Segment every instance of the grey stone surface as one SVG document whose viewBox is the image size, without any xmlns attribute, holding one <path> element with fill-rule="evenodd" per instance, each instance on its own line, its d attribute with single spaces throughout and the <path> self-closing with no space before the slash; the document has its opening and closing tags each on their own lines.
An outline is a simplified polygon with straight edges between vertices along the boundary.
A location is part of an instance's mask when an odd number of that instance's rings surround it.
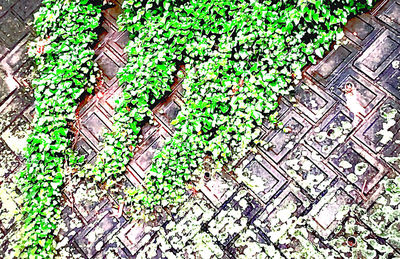
<svg viewBox="0 0 400 259">
<path fill-rule="evenodd" d="M 318 251 L 328 250 L 342 258 L 350 255 L 331 247 L 329 241 L 349 236 L 343 231 L 336 233 L 332 230 L 352 220 L 348 217 L 337 219 L 343 205 L 354 205 L 371 208 L 367 212 L 372 215 L 378 206 L 375 202 L 384 175 L 399 175 L 400 168 L 385 161 L 383 157 L 400 155 L 400 145 L 394 141 L 400 139 L 399 123 L 390 129 L 395 138 L 384 145 L 377 133 L 382 129 L 384 121 L 380 113 L 388 105 L 398 111 L 396 119 L 400 117 L 400 70 L 393 67 L 392 62 L 400 59 L 400 2 L 396 0 L 383 0 L 371 12 L 351 19 L 345 29 L 345 36 L 350 42 L 333 50 L 315 65 L 305 68 L 301 82 L 295 89 L 294 101 L 285 96 L 280 100 L 279 117 L 289 132 L 270 129 L 266 122 L 262 127 L 263 139 L 273 144 L 270 148 L 259 147 L 257 154 L 248 154 L 237 163 L 250 171 L 246 177 L 253 176 L 259 184 L 255 186 L 245 182 L 239 183 L 238 176 L 222 171 L 211 178 L 193 199 L 202 211 L 203 223 L 193 232 L 176 234 L 177 241 L 166 233 L 165 214 L 158 223 L 162 228 L 145 233 L 144 227 L 134 222 L 128 222 L 125 214 L 118 218 L 111 216 L 111 208 L 118 206 L 115 193 L 109 193 L 108 197 L 92 204 L 83 200 L 75 203 L 75 196 L 87 192 L 85 181 L 74 189 L 64 188 L 65 207 L 62 214 L 68 228 L 68 233 L 61 233 L 61 237 L 68 236 L 68 245 L 83 258 L 106 258 L 111 252 L 118 258 L 135 258 L 139 252 L 163 236 L 172 247 L 169 251 L 173 254 L 184 253 L 190 242 L 179 242 L 200 235 L 216 238 L 205 245 L 221 258 L 234 258 L 247 255 L 239 240 L 243 238 L 254 244 L 269 246 L 277 250 L 281 257 L 290 258 L 292 253 L 301 249 L 300 244 L 301 237 Z M 33 117 L 32 90 L 29 86 L 29 60 L 25 58 L 26 44 L 33 33 L 27 24 L 40 1 L 6 0 L 0 3 L 0 101 L 0 162 L 5 178 L 23 168 L 24 159 L 7 135 L 2 134 L 8 130 L 13 134 L 28 130 Z M 121 11 L 121 1 L 112 0 L 117 6 L 103 11 L 104 20 L 96 49 L 96 59 L 104 75 L 104 85 L 99 89 L 104 95 L 100 98 L 94 97 L 79 111 L 82 123 L 75 148 L 86 157 L 86 161 L 93 163 L 100 149 L 101 129 L 110 129 L 115 101 L 122 91 L 115 74 L 126 63 L 126 55 L 123 50 L 129 38 L 127 32 L 117 32 L 116 19 Z M 170 94 L 154 107 L 156 126 L 145 125 L 141 133 L 143 138 L 127 168 L 125 186 L 142 184 L 155 152 L 162 148 L 164 141 L 174 135 L 174 128 L 169 124 L 177 115 L 183 103 L 181 82 L 176 81 Z M 296 217 L 306 216 L 310 220 L 304 228 L 306 232 L 298 236 L 290 235 L 291 244 L 286 244 L 272 239 L 267 235 L 283 223 L 275 219 L 282 214 L 281 209 L 293 203 L 296 207 L 290 215 Z M 393 248 L 392 255 L 400 256 L 398 246 L 391 240 L 383 241 L 373 231 L 375 222 L 363 222 L 359 219 L 355 219 L 358 225 L 366 228 L 369 234 L 366 240 L 375 239 L 382 244 Z M 175 213 L 168 211 L 176 225 L 190 227 L 186 221 L 193 217 L 194 210 L 180 206 Z M 234 213 L 239 210 L 239 218 L 228 223 L 238 225 L 234 232 L 226 234 L 226 225 L 213 224 Z M 364 163 L 369 167 L 351 182 L 348 177 L 358 163 Z M 14 222 L 0 222 L 0 240 L 7 240 L 7 233 Z M 81 223 L 80 227 L 70 227 L 69 214 L 75 214 Z M 353 86 L 352 94 L 345 93 L 342 88 L 350 82 Z M 335 128 L 349 127 L 335 138 Z M 328 137 L 321 141 L 316 141 L 320 132 L 325 132 Z M 351 168 L 344 168 L 339 165 L 343 161 L 350 162 Z M 158 248 L 156 258 L 163 258 L 162 249 Z M 239 191 L 245 192 L 244 196 L 237 199 Z M 383 254 L 376 250 L 376 258 Z"/>
</svg>

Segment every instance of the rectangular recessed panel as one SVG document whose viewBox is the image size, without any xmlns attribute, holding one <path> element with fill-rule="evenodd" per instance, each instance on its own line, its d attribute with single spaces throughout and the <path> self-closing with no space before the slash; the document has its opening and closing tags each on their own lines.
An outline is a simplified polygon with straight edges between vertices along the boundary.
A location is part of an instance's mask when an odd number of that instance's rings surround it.
<svg viewBox="0 0 400 259">
<path fill-rule="evenodd" d="M 92 113 L 88 119 L 84 122 L 85 127 L 89 130 L 98 141 L 102 141 L 103 140 L 103 136 L 101 135 L 102 131 L 103 128 L 107 128 L 109 130 L 107 126 L 99 117 L 96 113 Z"/>
<path fill-rule="evenodd" d="M 382 86 L 394 96 L 398 98 L 400 101 L 400 69 L 394 69 L 393 66 L 389 65 L 387 69 L 381 74 L 380 79 L 382 83 Z M 396 60 L 400 60 L 400 56 L 397 56 Z"/>
<path fill-rule="evenodd" d="M 0 73 L 0 104 L 2 104 L 4 102 L 11 92 L 12 92 L 17 88 L 12 84 L 8 84 L 2 79 L 6 77 L 4 75 Z"/>
<path fill-rule="evenodd" d="M 388 112 L 394 109 L 395 110 L 400 111 L 400 105 L 392 99 L 387 99 L 376 111 L 364 124 L 356 133 L 356 137 L 359 139 L 362 144 L 368 147 L 376 153 L 382 149 L 386 145 L 381 142 L 383 136 L 377 133 L 383 130 L 385 119 L 381 114 L 382 113 Z M 392 126 L 387 130 L 395 135 L 400 129 L 400 123 L 396 123 Z M 400 120 L 400 114 L 398 111 L 394 118 L 396 122 Z"/>
<path fill-rule="evenodd" d="M 319 131 L 317 132 L 313 131 L 308 137 L 307 142 L 323 156 L 326 157 L 339 145 L 340 145 L 340 141 L 347 137 L 351 133 L 348 131 L 344 131 L 342 126 L 349 123 L 352 124 L 353 122 L 345 107 L 339 106 L 334 109 L 335 110 L 326 117 L 319 126 Z M 326 137 L 320 137 L 324 135 Z"/>
<path fill-rule="evenodd" d="M 309 116 L 311 119 L 316 120 L 321 117 L 326 110 L 327 106 L 331 100 L 332 99 L 328 99 L 328 100 L 324 98 L 312 88 L 308 86 L 305 87 L 307 88 L 303 88 L 303 86 L 300 86 L 295 89 L 295 97 L 299 103 L 301 103 L 306 109 L 307 110 L 302 110 L 305 114 Z M 329 98 L 327 95 L 321 94 L 325 96 L 323 97 L 327 97 Z"/>
<path fill-rule="evenodd" d="M 371 195 L 377 190 L 373 188 L 382 178 L 387 172 L 382 163 L 378 160 L 376 156 L 373 156 L 353 141 L 350 141 L 335 151 L 334 155 L 330 157 L 330 164 L 335 167 L 336 170 L 346 177 L 346 181 L 356 187 L 359 191 L 365 195 Z"/>
<path fill-rule="evenodd" d="M 365 109 L 365 108 L 378 96 L 374 93 L 368 88 L 362 84 L 362 83 L 352 76 L 350 76 L 348 82 L 351 82 L 353 85 L 354 92 L 358 92 L 357 98 L 356 98 L 360 105 Z"/>
<path fill-rule="evenodd" d="M 370 54 L 362 61 L 364 65 L 372 71 L 376 71 L 388 57 L 392 54 L 394 50 L 399 47 L 399 44 L 395 41 L 389 37 L 386 37 L 383 41 L 379 42 L 379 41 L 375 42 L 371 48 L 375 48 L 375 51 L 370 52 Z"/>
<path fill-rule="evenodd" d="M 364 40 L 374 29 L 371 25 L 367 23 L 358 17 L 354 17 L 353 19 L 349 20 L 346 26 L 346 30 L 347 29 L 358 37 L 359 39 Z"/>
<path fill-rule="evenodd" d="M 322 66 L 320 66 L 319 71 L 318 71 L 323 78 L 327 78 L 334 70 L 342 64 L 351 53 L 351 52 L 341 45 L 335 52 L 326 59 Z"/>
<path fill-rule="evenodd" d="M 336 218 L 336 216 L 339 211 L 341 206 L 346 204 L 350 204 L 353 200 L 353 198 L 348 195 L 344 190 L 340 189 L 339 189 L 333 197 L 320 209 L 319 213 L 315 216 L 314 220 L 318 222 L 318 223 L 323 229 L 327 229 L 332 223 Z"/>
<path fill-rule="evenodd" d="M 393 21 L 400 25 L 400 4 L 396 2 L 387 10 L 386 15 L 386 16 L 390 17 L 392 21 Z"/>
<path fill-rule="evenodd" d="M 165 140 L 163 137 L 161 137 L 157 139 L 137 160 L 137 163 L 140 168 L 144 171 L 146 171 L 150 166 L 152 162 L 152 160 L 155 154 L 155 152 L 163 147 Z"/>
<path fill-rule="evenodd" d="M 25 24 L 21 23 L 19 19 L 11 12 L 8 12 L 7 14 L 0 18 L 0 37 L 4 40 L 7 45 L 7 47 L 12 48 L 18 43 L 27 32 L 27 29 Z M 1 1 L 0 3 L 1 3 L 5 1 Z"/>
<path fill-rule="evenodd" d="M 103 54 L 97 61 L 98 64 L 100 69 L 102 70 L 109 80 L 110 79 L 112 78 L 117 74 L 119 67 L 115 62 L 116 61 L 112 59 L 105 54 Z"/>
<path fill-rule="evenodd" d="M 279 131 L 275 136 L 275 137 L 271 139 L 271 143 L 275 144 L 274 145 L 272 149 L 273 152 L 277 155 L 281 153 L 286 146 L 287 145 L 287 141 L 286 140 L 290 137 L 289 134 L 282 132 L 284 131 Z M 288 122 L 284 125 L 285 128 L 289 128 L 292 130 L 291 133 L 292 135 L 296 135 L 300 134 L 304 127 L 298 120 L 294 118 L 290 118 Z"/>
<path fill-rule="evenodd" d="M 358 68 L 359 70 L 373 79 L 380 77 L 382 73 L 387 69 L 396 58 L 398 56 L 400 48 L 400 38 L 396 34 L 389 30 L 385 30 L 380 36 L 376 37 L 375 41 L 370 45 L 354 63 L 354 66 Z"/>
<path fill-rule="evenodd" d="M 267 169 L 260 164 L 256 159 L 253 159 L 246 167 L 246 169 L 250 170 L 252 174 L 254 174 L 257 176 L 261 176 L 263 177 L 259 180 L 263 180 L 264 183 L 263 188 L 269 190 L 275 185 L 278 181 L 274 176 L 269 173 Z"/>
</svg>

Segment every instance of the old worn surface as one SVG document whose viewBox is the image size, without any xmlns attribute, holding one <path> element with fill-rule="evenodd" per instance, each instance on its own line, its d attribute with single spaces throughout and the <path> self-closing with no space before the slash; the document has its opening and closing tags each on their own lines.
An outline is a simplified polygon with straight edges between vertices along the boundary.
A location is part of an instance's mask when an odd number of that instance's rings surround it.
<svg viewBox="0 0 400 259">
<path fill-rule="evenodd" d="M 388 105 L 398 110 L 397 121 L 400 113 L 400 70 L 392 66 L 393 61 L 400 60 L 400 0 L 381 1 L 373 11 L 350 20 L 344 31 L 349 42 L 332 51 L 316 65 L 308 67 L 304 70 L 302 82 L 296 87 L 295 102 L 283 98 L 280 108 L 280 118 L 291 131 L 286 134 L 263 125 L 263 139 L 274 145 L 267 150 L 259 147 L 257 156 L 251 153 L 237 164 L 248 169 L 260 185 L 250 187 L 244 183 L 239 183 L 224 171 L 213 177 L 201 190 L 195 206 L 201 208 L 202 226 L 188 233 L 184 231 L 171 237 L 164 228 L 146 233 L 143 226 L 132 223 L 123 215 L 119 218 L 111 216 L 111 208 L 116 205 L 114 197 L 110 196 L 94 204 L 80 203 L 73 208 L 66 206 L 63 212 L 66 223 L 72 213 L 81 220 L 81 227 L 70 228 L 69 245 L 84 258 L 104 258 L 111 250 L 120 258 L 134 258 L 140 250 L 164 237 L 172 247 L 169 251 L 174 254 L 185 250 L 186 241 L 200 234 L 213 237 L 206 245 L 217 258 L 235 258 L 245 253 L 239 244 L 243 238 L 262 245 L 271 245 L 276 248 L 281 256 L 289 257 L 293 251 L 299 250 L 299 237 L 293 238 L 291 244 L 284 244 L 269 238 L 268 234 L 276 225 L 276 219 L 280 209 L 291 203 L 297 204 L 292 216 L 305 216 L 308 220 L 304 228 L 307 232 L 304 240 L 315 246 L 317 250 L 332 249 L 344 257 L 349 256 L 337 247 L 329 247 L 329 241 L 349 237 L 342 231 L 337 233 L 333 232 L 336 227 L 354 220 L 348 217 L 339 220 L 336 216 L 344 204 L 368 208 L 368 213 L 373 213 L 378 192 L 382 189 L 381 181 L 386 174 L 398 175 L 400 168 L 386 162 L 382 157 L 399 155 L 400 147 L 395 141 L 400 138 L 398 133 L 399 123 L 390 129 L 396 136 L 388 143 L 382 144 L 377 133 L 382 129 L 384 120 L 380 114 L 382 106 Z M 32 18 L 32 13 L 38 6 L 40 0 L 1 0 L 0 5 L 0 130 L 2 134 L 0 140 L 0 173 L 3 179 L 23 168 L 24 160 L 20 146 L 16 145 L 10 136 L 16 136 L 18 132 L 26 133 L 33 115 L 32 90 L 29 85 L 29 62 L 25 57 L 26 44 L 33 35 L 31 28 L 27 24 Z M 87 163 L 93 163 L 100 149 L 101 132 L 110 128 L 115 98 L 122 92 L 115 74 L 127 61 L 123 49 L 129 38 L 127 32 L 117 32 L 116 18 L 121 11 L 121 2 L 113 1 L 117 6 L 103 12 L 104 18 L 99 42 L 96 47 L 97 62 L 104 74 L 104 84 L 100 90 L 104 95 L 100 98 L 94 98 L 80 110 L 81 126 L 76 147 L 79 152 L 85 155 Z M 168 96 L 153 109 L 158 126 L 146 126 L 143 130 L 143 140 L 129 164 L 126 174 L 126 184 L 136 186 L 142 183 L 154 155 L 175 132 L 169 122 L 176 117 L 182 105 L 182 90 L 177 82 Z M 378 236 L 371 222 L 356 219 L 356 224 L 369 233 L 363 240 L 375 239 L 400 257 L 400 244 Z M 174 224 L 184 226 L 191 215 L 191 209 L 184 206 L 173 217 Z M 352 182 L 346 177 L 354 171 L 354 165 L 363 162 L 369 166 L 359 175 L 357 180 Z M 317 139 L 319 133 L 336 134 L 334 128 L 347 126 L 347 130 L 343 131 L 335 138 Z M 9 222 L 0 222 L 0 240 L 7 240 L 7 232 L 13 225 Z M 85 190 L 77 190 L 72 193 L 65 193 L 65 198 L 71 201 Z M 223 219 L 238 212 L 242 215 L 238 221 Z M 240 221 L 233 232 L 226 233 L 226 224 L 235 224 Z M 292 171 L 293 165 L 286 161 L 301 161 L 300 169 Z M 352 86 L 352 93 L 343 92 L 344 86 L 350 82 Z M 344 169 L 340 164 L 343 160 L 349 162 L 353 167 Z M 166 226 L 166 217 L 162 216 L 158 224 Z M 88 241 L 95 234 L 95 242 Z M 354 187 L 354 191 L 349 191 L 348 185 Z M 157 258 L 163 258 L 160 249 Z M 381 252 L 377 250 L 377 259 Z"/>
</svg>

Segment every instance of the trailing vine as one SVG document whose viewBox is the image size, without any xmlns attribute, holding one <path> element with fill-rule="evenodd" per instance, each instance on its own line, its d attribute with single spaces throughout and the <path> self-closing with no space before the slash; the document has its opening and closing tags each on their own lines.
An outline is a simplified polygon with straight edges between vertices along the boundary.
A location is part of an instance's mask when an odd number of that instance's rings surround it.
<svg viewBox="0 0 400 259">
<path fill-rule="evenodd" d="M 177 61 L 178 61 L 173 52 L 160 48 L 161 42 L 157 41 L 157 35 L 168 32 L 168 29 L 161 27 L 165 24 L 165 20 L 154 21 L 147 23 L 139 20 L 130 25 L 125 24 L 125 20 L 121 17 L 127 16 L 137 3 L 130 1 L 126 1 L 122 4 L 125 11 L 118 20 L 121 30 L 126 29 L 131 33 L 134 40 L 130 40 L 125 50 L 128 55 L 128 63 L 118 74 L 119 81 L 124 87 L 121 98 L 117 102 L 117 106 L 115 110 L 114 123 L 112 127 L 112 131 L 104 134 L 105 138 L 103 143 L 104 147 L 98 156 L 95 166 L 88 164 L 81 173 L 87 177 L 92 178 L 96 181 L 102 183 L 107 180 L 106 186 L 109 188 L 114 185 L 119 176 L 126 170 L 126 166 L 139 140 L 138 136 L 144 122 L 148 121 L 152 122 L 153 117 L 151 109 L 155 104 L 157 100 L 164 96 L 165 93 L 171 90 L 169 85 L 172 85 Z M 163 9 L 161 7 L 157 12 L 162 13 Z"/>
<path fill-rule="evenodd" d="M 94 52 L 91 48 L 98 35 L 93 31 L 98 27 L 101 9 L 99 5 L 88 0 L 71 0 L 67 1 L 49 0 L 44 0 L 40 9 L 35 15 L 34 24 L 39 39 L 32 46 L 29 54 L 35 58 L 38 78 L 33 80 L 36 114 L 33 123 L 33 133 L 29 136 L 26 152 L 26 169 L 22 171 L 18 177 L 18 186 L 23 195 L 23 229 L 18 235 L 13 256 L 20 258 L 52 258 L 56 255 L 55 244 L 56 229 L 60 219 L 60 207 L 61 188 L 63 184 L 64 166 L 83 162 L 83 157 L 78 159 L 70 148 L 71 141 L 73 134 L 69 127 L 74 121 L 77 104 L 81 95 L 88 89 L 93 88 L 96 82 L 97 67 L 93 60 Z"/>
<path fill-rule="evenodd" d="M 289 93 L 293 85 L 301 76 L 301 70 L 308 62 L 315 63 L 317 58 L 322 58 L 325 51 L 330 49 L 332 42 L 341 38 L 341 26 L 346 23 L 349 16 L 364 10 L 369 5 L 353 1 L 291 1 L 284 3 L 280 1 L 204 1 L 164 4 L 163 7 L 169 11 L 159 15 L 154 10 L 160 8 L 157 1 L 148 1 L 144 4 L 136 3 L 135 8 L 144 7 L 141 11 L 128 11 L 130 17 L 124 16 L 125 24 L 132 24 L 139 20 L 145 20 L 149 23 L 162 20 L 168 15 L 168 21 L 164 26 L 170 30 L 164 37 L 158 35 L 154 40 L 169 43 L 164 49 L 174 50 L 179 59 L 184 61 L 187 74 L 183 86 L 185 90 L 184 98 L 185 104 L 173 124 L 177 130 L 175 135 L 154 158 L 152 167 L 145 180 L 146 188 L 127 191 L 132 202 L 131 215 L 135 218 L 148 218 L 154 210 L 182 201 L 188 184 L 198 183 L 204 172 L 204 160 L 210 156 L 213 161 L 212 173 L 220 171 L 225 164 L 231 166 L 253 147 L 260 132 L 257 128 L 268 114 L 270 123 L 283 127 L 276 121 L 274 112 L 278 105 L 278 97 Z"/>
<path fill-rule="evenodd" d="M 206 0 L 200 1 L 125 1 L 123 5 L 124 12 L 119 19 L 120 28 L 130 31 L 132 39 L 126 48 L 129 58 L 127 65 L 118 75 L 125 88 L 117 109 L 113 133 L 106 133 L 106 146 L 101 153 L 93 170 L 89 165 L 86 172 L 102 182 L 108 180 L 107 186 L 112 186 L 114 182 L 123 172 L 138 142 L 138 137 L 143 122 L 152 119 L 151 106 L 169 89 L 176 67 L 184 63 L 187 76 L 180 71 L 177 76 L 184 77 L 184 105 L 173 124 L 177 130 L 174 136 L 154 158 L 152 166 L 145 180 L 145 189 L 126 189 L 128 203 L 132 204 L 129 211 L 133 218 L 153 219 L 155 209 L 181 202 L 187 188 L 201 183 L 205 160 L 212 159 L 214 165 L 207 169 L 212 173 L 221 170 L 224 165 L 228 165 L 228 169 L 256 144 L 261 131 L 257 128 L 267 116 L 273 126 L 284 127 L 275 119 L 279 96 L 288 94 L 292 87 L 301 77 L 301 69 L 308 63 L 313 63 L 331 48 L 332 42 L 339 40 L 343 35 L 341 27 L 347 22 L 348 17 L 366 9 L 372 2 L 344 1 L 346 0 L 328 1 L 321 0 L 307 1 L 227 1 Z"/>
</svg>

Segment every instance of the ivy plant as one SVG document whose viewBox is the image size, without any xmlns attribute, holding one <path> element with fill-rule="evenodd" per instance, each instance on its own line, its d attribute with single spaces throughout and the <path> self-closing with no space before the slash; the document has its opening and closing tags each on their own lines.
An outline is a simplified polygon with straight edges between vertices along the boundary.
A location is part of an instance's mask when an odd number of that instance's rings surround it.
<svg viewBox="0 0 400 259">
<path fill-rule="evenodd" d="M 99 23 L 101 9 L 99 5 L 88 0 L 72 0 L 68 1 L 50 0 L 43 0 L 42 6 L 34 16 L 34 24 L 38 38 L 32 45 L 29 53 L 35 59 L 38 78 L 33 80 L 36 113 L 33 123 L 33 131 L 27 140 L 26 157 L 26 168 L 18 176 L 18 183 L 24 201 L 22 210 L 23 226 L 14 248 L 14 257 L 21 258 L 52 258 L 56 255 L 55 246 L 55 239 L 57 226 L 60 219 L 60 203 L 61 195 L 60 191 L 63 184 L 64 165 L 72 165 L 83 162 L 83 157 L 78 158 L 70 148 L 71 141 L 73 134 L 70 128 L 75 119 L 75 111 L 81 95 L 89 88 L 93 88 L 96 82 L 96 76 L 98 69 L 93 60 L 94 52 L 91 48 L 97 37 L 95 30 Z"/>
<path fill-rule="evenodd" d="M 342 27 L 349 18 L 371 6 L 371 1 L 333 0 L 250 1 L 246 0 L 229 1 L 213 0 L 189 1 L 160 1 L 156 0 L 140 1 L 130 0 L 123 3 L 124 12 L 119 19 L 120 27 L 131 32 L 131 40 L 126 48 L 129 58 L 128 63 L 119 74 L 120 81 L 126 86 L 115 117 L 116 122 L 112 133 L 106 133 L 106 146 L 93 170 L 99 181 L 118 178 L 124 170 L 137 144 L 141 125 L 152 118 L 151 107 L 169 88 L 176 66 L 185 64 L 184 97 L 185 104 L 172 124 L 177 128 L 175 135 L 154 158 L 152 166 L 145 180 L 145 188 L 130 189 L 126 191 L 132 217 L 148 219 L 154 216 L 154 211 L 181 202 L 188 187 L 197 185 L 205 172 L 204 161 L 209 158 L 213 160 L 212 173 L 222 170 L 225 165 L 228 169 L 255 145 L 260 134 L 258 127 L 266 118 L 275 127 L 284 127 L 275 119 L 279 96 L 288 94 L 301 77 L 301 68 L 310 63 L 314 64 L 343 36 Z"/>
</svg>

